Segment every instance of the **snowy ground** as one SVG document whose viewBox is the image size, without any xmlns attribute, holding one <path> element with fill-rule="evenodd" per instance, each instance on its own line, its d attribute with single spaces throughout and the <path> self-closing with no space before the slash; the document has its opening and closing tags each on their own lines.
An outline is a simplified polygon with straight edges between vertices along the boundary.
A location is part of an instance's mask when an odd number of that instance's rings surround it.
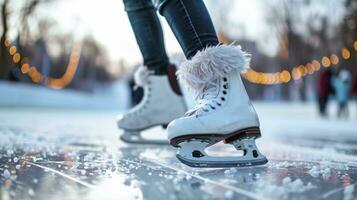
<svg viewBox="0 0 357 200">
<path fill-rule="evenodd" d="M 115 119 L 117 112 L 100 110 L 0 107 L 0 199 L 44 199 L 48 200 L 61 199 L 156 199 L 314 199 L 339 199 L 348 200 L 357 198 L 357 123 L 356 105 L 352 107 L 353 118 L 347 121 L 334 119 L 320 119 L 316 116 L 314 104 L 260 103 L 255 103 L 262 122 L 263 138 L 258 140 L 258 145 L 269 160 L 268 164 L 262 167 L 218 169 L 194 169 L 183 165 L 175 157 L 175 149 L 169 146 L 128 145 L 118 140 L 118 135 L 122 133 L 116 129 Z M 147 131 L 147 135 L 164 138 L 164 131 L 157 129 Z M 232 148 L 224 149 L 218 146 L 224 154 L 236 153 Z"/>
</svg>

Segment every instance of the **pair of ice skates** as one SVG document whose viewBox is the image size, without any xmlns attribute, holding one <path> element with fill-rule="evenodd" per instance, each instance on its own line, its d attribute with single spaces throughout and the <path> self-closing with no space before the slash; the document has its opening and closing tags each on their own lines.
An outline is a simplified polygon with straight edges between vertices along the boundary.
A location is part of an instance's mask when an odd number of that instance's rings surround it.
<svg viewBox="0 0 357 200">
<path fill-rule="evenodd" d="M 177 158 L 185 164 L 194 167 L 234 167 L 260 165 L 267 162 L 267 158 L 258 151 L 255 140 L 261 136 L 258 117 L 249 99 L 241 78 L 240 73 L 249 67 L 249 56 L 241 50 L 240 46 L 226 45 L 211 47 L 199 52 L 190 60 L 183 63 L 177 73 L 179 79 L 196 94 L 196 106 L 186 112 L 186 105 L 182 96 L 173 90 L 167 76 L 157 76 L 142 68 L 136 73 L 136 83 L 144 88 L 144 97 L 140 103 L 118 120 L 118 127 L 125 130 L 121 137 L 124 141 L 132 143 L 166 144 L 166 141 L 152 141 L 143 139 L 140 134 L 144 130 L 154 126 L 169 124 L 167 128 L 169 143 L 178 149 Z M 222 157 L 210 156 L 205 152 L 205 148 L 222 141 L 232 145 L 238 150 L 244 151 L 242 156 Z"/>
</svg>

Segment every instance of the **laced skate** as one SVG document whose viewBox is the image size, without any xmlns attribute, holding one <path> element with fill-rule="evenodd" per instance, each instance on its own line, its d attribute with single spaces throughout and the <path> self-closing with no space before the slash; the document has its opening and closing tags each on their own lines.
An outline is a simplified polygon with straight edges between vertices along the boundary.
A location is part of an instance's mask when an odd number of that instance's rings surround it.
<svg viewBox="0 0 357 200">
<path fill-rule="evenodd" d="M 144 67 L 140 67 L 134 75 L 134 78 L 136 85 L 144 88 L 144 96 L 140 103 L 118 119 L 118 127 L 125 132 L 121 135 L 120 139 L 128 143 L 147 144 L 169 144 L 166 138 L 161 140 L 147 139 L 141 136 L 144 131 L 153 127 L 160 126 L 166 128 L 168 123 L 182 115 L 186 110 L 186 105 L 177 85 L 174 87 L 170 86 L 176 84 L 176 79 L 173 79 L 175 83 L 171 82 L 167 75 L 155 75 Z M 174 70 L 171 69 L 174 75 Z M 168 70 L 170 74 L 170 69 L 168 69 Z M 171 67 L 175 66 L 168 66 Z"/>
<path fill-rule="evenodd" d="M 188 87 L 196 93 L 196 106 L 190 110 L 182 117 L 171 122 L 168 127 L 168 135 L 171 145 L 179 148 L 177 158 L 183 163 L 192 167 L 238 167 L 260 165 L 267 163 L 268 161 L 265 156 L 260 153 L 254 141 L 261 136 L 258 117 L 249 99 L 240 76 L 240 72 L 248 68 L 249 64 L 249 56 L 241 50 L 240 46 L 226 45 L 221 46 L 210 47 L 198 53 L 190 60 L 183 63 L 178 72 L 178 76 Z M 237 156 L 221 157 L 208 155 L 205 151 L 206 148 L 222 141 L 227 144 L 231 144 L 238 150 L 243 152 L 243 156 Z"/>
</svg>

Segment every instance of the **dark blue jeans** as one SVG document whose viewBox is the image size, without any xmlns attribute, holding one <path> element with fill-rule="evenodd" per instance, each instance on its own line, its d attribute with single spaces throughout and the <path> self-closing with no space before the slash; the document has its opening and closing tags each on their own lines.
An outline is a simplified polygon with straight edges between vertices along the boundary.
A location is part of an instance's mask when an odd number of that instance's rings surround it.
<svg viewBox="0 0 357 200">
<path fill-rule="evenodd" d="M 156 9 L 151 1 L 152 0 L 123 0 L 125 7 L 127 13 L 139 47 L 143 57 L 144 65 L 148 67 L 149 70 L 155 71 L 155 74 L 166 74 L 166 68 L 169 64 L 169 60 L 165 48 L 163 34 L 161 26 L 156 11 Z"/>
<path fill-rule="evenodd" d="M 215 46 L 219 44 L 219 42 L 212 21 L 204 3 L 203 0 L 155 0 L 158 1 L 159 11 L 166 19 L 177 39 L 187 59 L 191 59 L 197 52 L 204 49 L 209 46 Z"/>
<path fill-rule="evenodd" d="M 140 48 L 144 58 L 144 64 L 148 65 L 152 63 L 168 63 L 168 59 L 165 51 L 163 39 L 162 29 L 155 13 L 155 5 L 159 11 L 166 19 L 181 46 L 184 53 L 187 59 L 192 58 L 197 52 L 209 46 L 215 46 L 219 44 L 210 16 L 204 4 L 203 0 L 154 0 L 153 4 L 151 0 L 124 0 L 125 7 L 127 12 Z"/>
</svg>

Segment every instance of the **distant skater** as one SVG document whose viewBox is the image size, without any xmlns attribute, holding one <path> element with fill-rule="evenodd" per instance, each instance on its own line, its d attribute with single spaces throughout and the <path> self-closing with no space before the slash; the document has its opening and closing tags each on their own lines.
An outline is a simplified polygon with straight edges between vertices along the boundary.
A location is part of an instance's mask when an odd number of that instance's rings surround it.
<svg viewBox="0 0 357 200">
<path fill-rule="evenodd" d="M 338 104 L 338 111 L 337 116 L 340 118 L 348 118 L 349 116 L 348 103 L 350 97 L 351 87 L 352 86 L 351 73 L 347 70 L 343 69 L 345 70 L 341 70 L 337 77 L 334 77 L 332 80 L 336 93 L 336 97 Z"/>
<path fill-rule="evenodd" d="M 356 101 L 357 99 L 357 75 L 355 75 L 353 83 L 352 94 L 352 95 L 355 99 Z"/>
<path fill-rule="evenodd" d="M 326 69 L 328 70 L 323 71 L 320 76 L 318 80 L 317 88 L 318 96 L 319 113 L 321 117 L 327 117 L 327 106 L 329 101 L 329 97 L 332 92 L 333 94 L 332 80 L 331 82 L 332 76 L 332 72 L 330 69 Z"/>
</svg>

